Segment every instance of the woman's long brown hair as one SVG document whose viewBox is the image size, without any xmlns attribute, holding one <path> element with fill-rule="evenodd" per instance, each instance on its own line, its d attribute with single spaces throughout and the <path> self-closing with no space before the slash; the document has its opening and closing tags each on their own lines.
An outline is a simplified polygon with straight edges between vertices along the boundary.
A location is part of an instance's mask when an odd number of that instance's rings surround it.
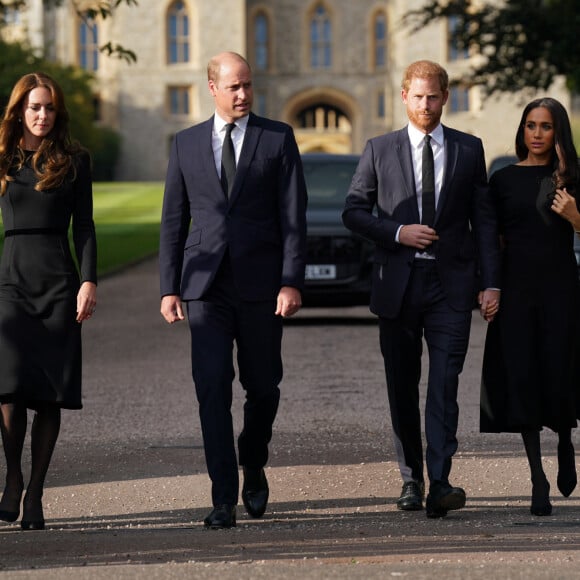
<svg viewBox="0 0 580 580">
<path fill-rule="evenodd" d="M 41 191 L 51 189 L 62 184 L 73 165 L 73 156 L 80 148 L 72 143 L 69 132 L 69 115 L 65 105 L 63 91 L 53 78 L 41 72 L 25 74 L 18 80 L 13 88 L 4 116 L 0 125 L 0 196 L 5 194 L 8 183 L 11 179 L 9 172 L 14 166 L 21 167 L 25 162 L 25 153 L 21 147 L 24 132 L 22 115 L 24 102 L 30 92 L 36 88 L 42 87 L 50 90 L 53 106 L 56 112 L 55 124 L 50 133 L 43 139 L 39 148 L 32 156 L 32 167 L 39 179 L 34 189 Z"/>
</svg>

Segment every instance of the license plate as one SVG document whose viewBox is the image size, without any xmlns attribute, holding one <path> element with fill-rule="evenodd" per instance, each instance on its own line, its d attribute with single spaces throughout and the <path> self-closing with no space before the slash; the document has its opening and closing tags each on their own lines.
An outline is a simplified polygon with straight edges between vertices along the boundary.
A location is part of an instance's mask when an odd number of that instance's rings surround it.
<svg viewBox="0 0 580 580">
<path fill-rule="evenodd" d="M 305 272 L 305 278 L 308 280 L 332 280 L 336 279 L 336 265 L 332 264 L 333 265 L 307 265 Z"/>
</svg>

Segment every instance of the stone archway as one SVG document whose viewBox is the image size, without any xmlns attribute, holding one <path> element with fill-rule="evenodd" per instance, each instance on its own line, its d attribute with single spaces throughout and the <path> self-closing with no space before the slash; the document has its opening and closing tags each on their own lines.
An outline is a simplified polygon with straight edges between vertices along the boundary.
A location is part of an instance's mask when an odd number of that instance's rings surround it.
<svg viewBox="0 0 580 580">
<path fill-rule="evenodd" d="M 318 88 L 314 90 L 302 92 L 294 96 L 287 104 L 285 110 L 285 119 L 293 128 L 299 148 L 302 153 L 313 152 L 321 152 L 337 154 L 353 152 L 353 120 L 355 108 L 354 103 L 350 97 L 333 89 Z"/>
<path fill-rule="evenodd" d="M 304 108 L 297 115 L 293 124 L 297 141 L 302 152 L 349 153 L 352 148 L 351 135 L 352 129 L 351 124 L 344 111 L 327 103 L 319 102 Z"/>
</svg>

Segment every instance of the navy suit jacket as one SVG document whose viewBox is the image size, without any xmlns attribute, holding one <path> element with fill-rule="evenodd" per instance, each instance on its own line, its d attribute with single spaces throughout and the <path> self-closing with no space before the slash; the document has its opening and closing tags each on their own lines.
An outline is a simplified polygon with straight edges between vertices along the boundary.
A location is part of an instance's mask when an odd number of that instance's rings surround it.
<svg viewBox="0 0 580 580">
<path fill-rule="evenodd" d="M 443 182 L 436 211 L 434 227 L 439 237 L 433 248 L 442 285 L 451 307 L 457 310 L 467 310 L 473 308 L 475 294 L 478 289 L 499 288 L 499 240 L 495 213 L 489 196 L 483 147 L 479 138 L 443 126 L 446 156 Z M 411 148 L 407 128 L 368 140 L 346 198 L 343 220 L 347 228 L 376 243 L 370 310 L 381 317 L 392 318 L 398 316 L 409 279 L 416 249 L 396 243 L 395 238 L 399 226 L 420 223 L 414 178 Z M 481 274 L 478 288 L 476 273 Z"/>
<path fill-rule="evenodd" d="M 224 256 L 228 251 L 236 287 L 242 300 L 255 301 L 275 299 L 282 286 L 303 287 L 306 256 L 306 209 L 307 197 L 301 161 L 292 129 L 289 125 L 250 114 L 233 186 L 229 199 L 223 190 L 217 173 L 212 146 L 213 118 L 176 134 L 172 146 L 166 178 L 160 236 L 160 295 L 180 295 L 183 300 L 199 299 L 211 284 Z"/>
</svg>

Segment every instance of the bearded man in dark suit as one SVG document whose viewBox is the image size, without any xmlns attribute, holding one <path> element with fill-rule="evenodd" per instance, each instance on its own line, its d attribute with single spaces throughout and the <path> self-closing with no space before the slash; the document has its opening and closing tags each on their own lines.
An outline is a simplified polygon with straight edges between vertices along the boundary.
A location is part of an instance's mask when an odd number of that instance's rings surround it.
<svg viewBox="0 0 580 580">
<path fill-rule="evenodd" d="M 466 491 L 449 483 L 452 459 L 458 447 L 456 435 L 459 411 L 457 402 L 458 380 L 467 350 L 474 299 L 478 291 L 482 313 L 489 321 L 499 306 L 499 255 L 497 221 L 488 193 L 484 154 L 481 139 L 441 125 L 440 118 L 448 97 L 448 75 L 441 66 L 430 61 L 418 61 L 406 68 L 402 84 L 402 97 L 410 121 L 406 128 L 368 140 L 346 199 L 343 220 L 346 227 L 376 243 L 370 309 L 379 316 L 380 346 L 384 361 L 395 448 L 404 485 L 396 506 L 404 511 L 423 509 L 424 483 L 419 384 L 421 373 L 422 340 L 424 336 L 429 352 L 429 371 L 425 411 L 426 463 L 430 487 L 426 502 L 427 517 L 443 517 L 451 510 L 463 508 L 466 501 Z"/>
</svg>

